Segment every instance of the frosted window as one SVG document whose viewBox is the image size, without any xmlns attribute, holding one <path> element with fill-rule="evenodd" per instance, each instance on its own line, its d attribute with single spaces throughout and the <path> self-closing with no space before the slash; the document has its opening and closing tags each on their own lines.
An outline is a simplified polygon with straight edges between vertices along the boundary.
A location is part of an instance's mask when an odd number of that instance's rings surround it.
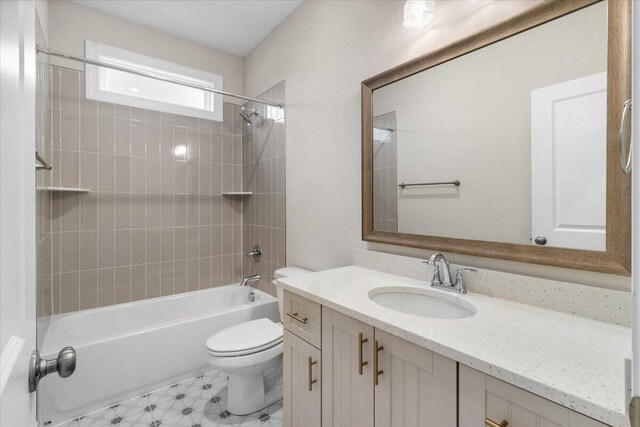
<svg viewBox="0 0 640 427">
<path fill-rule="evenodd" d="M 222 96 L 206 91 L 107 68 L 88 65 L 86 73 L 86 88 L 87 98 L 141 108 L 222 121 Z M 222 76 L 182 66 L 98 43 L 87 41 L 86 54 L 88 58 L 130 69 L 193 84 L 223 90 Z"/>
</svg>

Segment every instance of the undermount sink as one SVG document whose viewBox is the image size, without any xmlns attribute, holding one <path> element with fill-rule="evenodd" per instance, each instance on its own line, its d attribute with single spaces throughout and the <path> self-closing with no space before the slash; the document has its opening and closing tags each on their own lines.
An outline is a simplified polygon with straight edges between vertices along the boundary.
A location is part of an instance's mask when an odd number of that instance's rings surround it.
<svg viewBox="0 0 640 427">
<path fill-rule="evenodd" d="M 440 319 L 459 319 L 473 316 L 476 312 L 475 307 L 458 297 L 453 295 L 441 295 L 434 291 L 428 289 L 422 290 L 414 288 L 388 287 L 374 289 L 368 293 L 369 298 L 374 302 L 389 309 L 407 314 Z"/>
</svg>

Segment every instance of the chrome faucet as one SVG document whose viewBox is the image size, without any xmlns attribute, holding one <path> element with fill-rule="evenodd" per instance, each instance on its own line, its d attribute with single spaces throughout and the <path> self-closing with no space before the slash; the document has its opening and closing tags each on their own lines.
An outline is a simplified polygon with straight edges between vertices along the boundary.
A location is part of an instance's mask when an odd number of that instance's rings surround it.
<svg viewBox="0 0 640 427">
<path fill-rule="evenodd" d="M 451 282 L 450 264 L 446 259 L 442 253 L 436 252 L 427 260 L 423 263 L 434 266 L 434 274 L 430 286 L 439 289 L 463 294 L 467 292 L 463 281 L 462 271 L 478 272 L 473 268 L 458 268 L 457 271 L 455 283 Z"/>
<path fill-rule="evenodd" d="M 256 282 L 260 280 L 261 278 L 261 276 L 257 274 L 253 275 L 244 277 L 242 282 L 241 285 L 242 286 L 246 286 L 251 282 Z"/>
</svg>

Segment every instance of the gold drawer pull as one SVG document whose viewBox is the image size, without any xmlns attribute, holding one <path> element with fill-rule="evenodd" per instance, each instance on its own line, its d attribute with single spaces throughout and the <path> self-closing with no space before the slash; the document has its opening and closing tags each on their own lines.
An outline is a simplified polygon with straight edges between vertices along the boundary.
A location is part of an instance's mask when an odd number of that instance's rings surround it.
<svg viewBox="0 0 640 427">
<path fill-rule="evenodd" d="M 506 427 L 508 426 L 508 422 L 505 420 L 504 419 L 501 423 L 497 423 L 488 418 L 486 418 L 485 421 L 485 425 L 488 427 Z"/>
<path fill-rule="evenodd" d="M 379 344 L 378 340 L 374 340 L 374 385 L 378 386 L 379 382 L 379 376 L 383 374 L 384 372 L 383 370 L 379 370 L 378 368 L 379 364 L 379 357 L 378 353 L 382 350 L 385 348 L 384 347 L 379 345 Z"/>
<path fill-rule="evenodd" d="M 358 367 L 359 375 L 363 375 L 363 367 L 368 364 L 368 361 L 363 361 L 363 344 L 369 341 L 368 340 L 367 338 L 363 338 L 363 334 L 359 332 L 359 344 L 358 363 Z"/>
<path fill-rule="evenodd" d="M 298 317 L 298 313 L 291 313 L 287 312 L 286 314 L 291 318 L 303 324 L 306 324 L 308 319 L 305 317 L 306 318 L 302 318 Z"/>
<path fill-rule="evenodd" d="M 312 367 L 317 364 L 317 361 L 312 361 L 312 357 L 310 355 L 308 358 L 308 391 L 311 392 L 312 390 L 312 385 L 317 382 L 317 379 L 313 379 L 312 377 L 313 377 Z"/>
</svg>

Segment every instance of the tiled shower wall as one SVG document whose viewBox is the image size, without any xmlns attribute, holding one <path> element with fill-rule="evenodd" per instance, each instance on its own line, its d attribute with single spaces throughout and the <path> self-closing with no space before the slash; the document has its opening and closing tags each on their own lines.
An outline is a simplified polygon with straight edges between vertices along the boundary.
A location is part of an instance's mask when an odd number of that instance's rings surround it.
<svg viewBox="0 0 640 427">
<path fill-rule="evenodd" d="M 254 192 L 251 196 L 245 197 L 244 212 L 244 253 L 250 252 L 256 243 L 261 247 L 263 254 L 260 260 L 256 262 L 249 258 L 245 262 L 245 274 L 260 274 L 262 278 L 257 287 L 275 296 L 275 289 L 272 283 L 274 270 L 286 265 L 285 236 L 285 121 L 284 110 L 276 107 L 251 102 L 244 105 L 245 112 L 256 110 L 260 116 L 253 118 L 251 124 L 243 123 L 243 170 L 245 191 Z M 285 104 L 285 82 L 281 82 L 257 97 L 259 98 Z"/>
<path fill-rule="evenodd" d="M 377 231 L 398 232 L 397 201 L 398 196 L 397 177 L 397 134 L 396 111 L 374 116 L 373 126 L 380 131 L 377 135 L 384 135 L 386 139 L 376 138 L 375 132 L 373 141 L 374 155 L 374 228 Z"/>
<path fill-rule="evenodd" d="M 52 159 L 54 168 L 50 186 L 89 188 L 90 193 L 52 192 L 52 278 L 50 312 L 54 314 L 104 306 L 240 282 L 243 271 L 242 222 L 243 198 L 221 196 L 222 191 L 242 191 L 242 127 L 238 105 L 224 103 L 224 123 L 86 100 L 84 93 L 84 73 L 55 66 L 51 69 L 52 104 L 47 113 L 51 116 L 53 131 Z"/>
</svg>

